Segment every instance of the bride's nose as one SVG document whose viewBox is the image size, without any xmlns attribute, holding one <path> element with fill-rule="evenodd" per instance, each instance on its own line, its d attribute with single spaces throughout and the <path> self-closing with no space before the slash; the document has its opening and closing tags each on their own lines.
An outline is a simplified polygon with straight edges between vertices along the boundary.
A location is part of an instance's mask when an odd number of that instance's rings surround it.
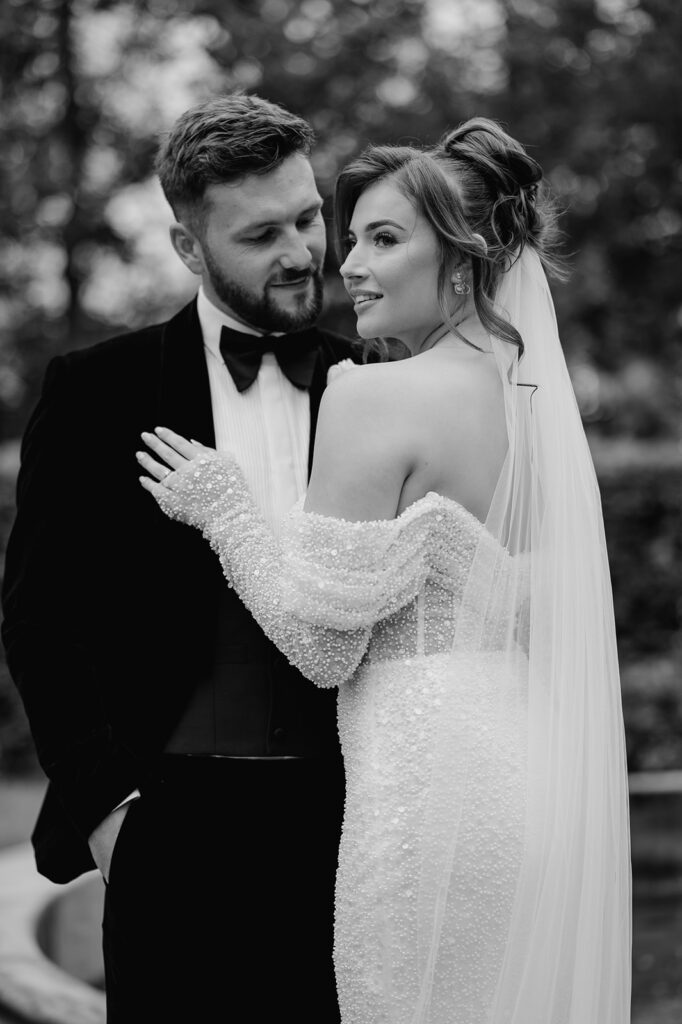
<svg viewBox="0 0 682 1024">
<path fill-rule="evenodd" d="M 344 280 L 366 276 L 366 271 L 356 253 L 356 249 L 352 248 L 349 252 L 339 269 L 340 274 Z"/>
</svg>

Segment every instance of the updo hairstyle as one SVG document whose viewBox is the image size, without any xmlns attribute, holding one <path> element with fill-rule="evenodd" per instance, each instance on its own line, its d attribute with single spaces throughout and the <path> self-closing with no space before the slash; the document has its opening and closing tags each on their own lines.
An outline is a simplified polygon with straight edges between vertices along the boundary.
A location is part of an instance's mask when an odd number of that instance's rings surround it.
<svg viewBox="0 0 682 1024">
<path fill-rule="evenodd" d="M 340 258 L 347 256 L 349 226 L 358 197 L 371 185 L 390 177 L 432 227 L 440 244 L 441 258 L 437 285 L 443 322 L 457 330 L 451 314 L 452 298 L 452 271 L 463 261 L 470 263 L 472 291 L 477 315 L 489 333 L 517 346 L 521 356 L 524 344 L 517 330 L 495 310 L 494 297 L 500 275 L 509 269 L 527 244 L 536 250 L 549 274 L 562 276 L 561 260 L 552 253 L 558 234 L 554 209 L 543 187 L 541 166 L 495 121 L 476 117 L 445 134 L 436 146 L 427 150 L 398 146 L 371 146 L 341 171 L 335 189 L 335 225 Z"/>
</svg>

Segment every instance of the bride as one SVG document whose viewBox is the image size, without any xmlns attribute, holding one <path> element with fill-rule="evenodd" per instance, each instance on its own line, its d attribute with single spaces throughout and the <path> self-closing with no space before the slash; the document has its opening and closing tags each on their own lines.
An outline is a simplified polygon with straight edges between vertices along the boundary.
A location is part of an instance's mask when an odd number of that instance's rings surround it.
<svg viewBox="0 0 682 1024">
<path fill-rule="evenodd" d="M 560 344 L 544 266 L 553 266 L 546 243 L 552 225 L 537 163 L 494 122 L 479 117 L 448 133 L 434 150 L 373 146 L 341 172 L 336 191 L 337 232 L 345 257 L 341 270 L 364 339 L 399 339 L 411 357 L 350 367 L 328 386 L 320 412 L 313 470 L 306 498 L 291 510 L 281 540 L 274 539 L 257 512 L 236 461 L 162 428 L 143 438 L 154 454 L 139 453 L 143 483 L 168 515 L 201 529 L 222 563 L 227 579 L 283 653 L 319 686 L 338 686 L 338 720 L 347 777 L 347 798 L 337 877 L 335 960 L 342 1024 L 627 1024 L 630 998 L 630 884 L 627 783 L 612 603 L 598 487 Z"/>
</svg>

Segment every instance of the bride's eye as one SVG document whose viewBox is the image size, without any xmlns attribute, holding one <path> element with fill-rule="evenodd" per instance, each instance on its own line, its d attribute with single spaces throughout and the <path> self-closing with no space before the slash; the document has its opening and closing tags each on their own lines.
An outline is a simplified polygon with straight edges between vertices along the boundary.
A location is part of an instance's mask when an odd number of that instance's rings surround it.
<svg viewBox="0 0 682 1024">
<path fill-rule="evenodd" d="M 373 239 L 374 243 L 380 247 L 388 247 L 395 244 L 397 240 L 390 232 L 383 231 L 376 234 Z"/>
</svg>

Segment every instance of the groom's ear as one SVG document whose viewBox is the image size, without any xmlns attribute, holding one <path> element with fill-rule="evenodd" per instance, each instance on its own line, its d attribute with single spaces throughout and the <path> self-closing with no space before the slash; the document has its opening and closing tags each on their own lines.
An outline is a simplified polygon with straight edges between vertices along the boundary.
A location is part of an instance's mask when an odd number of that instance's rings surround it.
<svg viewBox="0 0 682 1024">
<path fill-rule="evenodd" d="M 170 226 L 170 238 L 174 249 L 185 266 L 194 274 L 201 276 L 204 268 L 200 243 L 197 237 L 190 229 L 179 221 Z"/>
</svg>

